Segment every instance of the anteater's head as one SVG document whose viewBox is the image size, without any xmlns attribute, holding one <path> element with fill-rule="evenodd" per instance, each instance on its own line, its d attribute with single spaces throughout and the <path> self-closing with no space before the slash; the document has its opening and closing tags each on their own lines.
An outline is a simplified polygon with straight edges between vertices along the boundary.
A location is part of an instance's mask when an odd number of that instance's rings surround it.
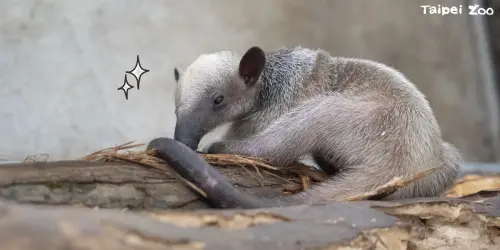
<svg viewBox="0 0 500 250">
<path fill-rule="evenodd" d="M 232 52 L 224 51 L 201 55 L 189 66 L 182 72 L 175 68 L 174 73 L 177 84 L 175 98 L 175 110 L 177 118 L 174 139 L 179 141 L 196 150 L 201 139 L 207 132 L 224 123 L 233 121 L 244 116 L 250 112 L 254 106 L 255 100 L 259 90 L 259 79 L 263 71 L 266 60 L 264 51 L 258 47 L 251 47 L 242 57 Z"/>
</svg>

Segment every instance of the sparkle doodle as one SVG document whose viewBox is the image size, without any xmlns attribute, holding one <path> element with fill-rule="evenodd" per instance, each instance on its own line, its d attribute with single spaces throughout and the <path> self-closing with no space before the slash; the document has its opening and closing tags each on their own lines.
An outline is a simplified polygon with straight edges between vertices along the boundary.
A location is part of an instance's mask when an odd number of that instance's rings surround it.
<svg viewBox="0 0 500 250">
<path fill-rule="evenodd" d="M 131 74 L 136 79 L 137 87 L 138 91 L 140 87 L 140 83 L 142 76 L 146 73 L 150 71 L 151 70 L 143 68 L 140 62 L 140 59 L 138 54 L 137 56 L 136 63 L 133 69 L 131 70 L 126 71 L 124 82 L 122 86 L 117 89 L 117 90 L 121 90 L 124 92 L 126 100 L 128 100 L 128 92 L 129 90 L 134 88 L 134 86 L 130 85 L 127 78 L 127 74 Z"/>
<path fill-rule="evenodd" d="M 137 88 L 139 91 L 140 87 L 140 82 L 142 75 L 150 71 L 147 69 L 143 68 L 140 62 L 140 59 L 138 54 L 137 56 L 136 63 L 133 69 L 125 72 L 132 75 L 135 77 L 137 84 Z"/>
</svg>

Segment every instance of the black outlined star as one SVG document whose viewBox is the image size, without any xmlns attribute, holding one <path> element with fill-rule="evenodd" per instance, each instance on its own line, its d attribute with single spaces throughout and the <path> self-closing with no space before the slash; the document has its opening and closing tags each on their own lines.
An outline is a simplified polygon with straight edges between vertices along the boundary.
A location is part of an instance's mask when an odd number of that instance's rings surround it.
<svg viewBox="0 0 500 250">
<path fill-rule="evenodd" d="M 118 90 L 123 90 L 123 91 L 125 95 L 127 101 L 128 99 L 128 91 L 133 88 L 135 87 L 131 85 L 130 85 L 127 79 L 127 75 L 125 75 L 124 82 L 122 86 L 117 89 Z"/>
<path fill-rule="evenodd" d="M 137 82 L 137 88 L 139 91 L 140 84 L 140 80 L 143 74 L 144 74 L 150 71 L 150 70 L 143 68 L 140 63 L 139 55 L 137 55 L 136 65 L 135 65 L 134 69 L 125 72 L 131 74 L 135 77 L 135 78 Z"/>
</svg>

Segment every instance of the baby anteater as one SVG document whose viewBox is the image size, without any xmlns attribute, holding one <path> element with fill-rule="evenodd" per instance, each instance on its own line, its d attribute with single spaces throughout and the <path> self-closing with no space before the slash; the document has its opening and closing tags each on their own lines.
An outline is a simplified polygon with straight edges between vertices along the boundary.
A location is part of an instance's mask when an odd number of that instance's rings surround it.
<svg viewBox="0 0 500 250">
<path fill-rule="evenodd" d="M 252 208 L 324 203 L 340 201 L 350 196 L 366 192 L 386 183 L 396 176 L 407 177 L 431 167 L 440 167 L 436 172 L 412 183 L 383 198 L 387 200 L 438 195 L 453 184 L 459 173 L 461 157 L 456 148 L 443 140 L 439 126 L 426 98 L 402 73 L 381 63 L 363 59 L 335 57 L 324 51 L 298 47 L 281 49 L 265 53 L 260 47 L 252 47 L 242 57 L 230 51 L 201 55 L 183 73 L 175 68 L 176 92 L 176 123 L 174 139 L 158 138 L 150 142 L 149 147 L 157 149 L 158 156 L 165 160 L 183 176 L 205 192 L 209 201 L 216 207 L 229 208 Z M 326 173 L 333 173 L 330 179 L 299 194 L 274 198 L 259 198 L 237 190 L 214 168 L 195 152 L 202 137 L 217 126 L 231 122 L 230 128 L 222 141 L 213 143 L 208 149 L 208 153 L 225 153 L 243 155 L 267 159 L 277 166 L 286 166 L 305 155 L 312 155 Z"/>
</svg>

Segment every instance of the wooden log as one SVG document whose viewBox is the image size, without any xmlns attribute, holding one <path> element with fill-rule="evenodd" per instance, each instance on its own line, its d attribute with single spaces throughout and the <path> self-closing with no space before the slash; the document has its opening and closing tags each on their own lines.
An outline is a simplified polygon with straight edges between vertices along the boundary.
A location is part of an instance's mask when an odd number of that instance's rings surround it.
<svg viewBox="0 0 500 250">
<path fill-rule="evenodd" d="M 222 210 L 206 209 L 208 205 L 173 174 L 166 165 L 156 168 L 121 162 L 61 161 L 1 165 L 0 170 L 0 194 L 3 199 L 0 203 L 0 239 L 3 249 L 29 250 L 34 249 L 121 249 L 330 249 L 494 249 L 495 244 L 500 244 L 500 199 L 498 191 L 484 191 L 458 199 L 444 198 L 424 198 L 390 202 L 358 201 L 321 205 L 249 210 Z M 276 196 L 289 180 L 262 170 L 259 177 L 254 170 L 238 167 L 219 167 L 220 171 L 236 186 L 259 196 Z M 87 208 L 55 205 L 81 205 L 101 208 L 94 210 Z M 128 208 L 132 211 L 103 208 Z"/>
<path fill-rule="evenodd" d="M 200 196 L 181 181 L 169 170 L 168 166 L 164 165 L 165 170 L 157 169 L 136 164 L 120 162 L 65 161 L 45 162 L 10 164 L 1 165 L 0 170 L 0 197 L 4 199 L 24 203 L 55 205 L 83 205 L 88 207 L 142 209 L 186 209 L 205 208 L 210 207 Z M 266 197 L 282 195 L 281 191 L 285 186 L 300 188 L 300 184 L 289 178 L 281 177 L 271 172 L 240 167 L 219 167 L 220 171 L 237 187 L 255 195 Z"/>
<path fill-rule="evenodd" d="M 213 210 L 154 212 L 122 212 L 115 210 L 93 210 L 84 208 L 57 206 L 41 206 L 0 202 L 0 240 L 3 249 L 30 250 L 87 249 L 91 250 L 104 249 L 108 250 L 149 249 L 203 249 L 207 250 L 254 249 L 292 250 L 297 249 L 455 249 L 497 249 L 500 244 L 500 199 L 497 192 L 482 192 L 481 194 L 461 199 L 434 198 L 386 202 L 361 201 L 312 206 L 298 206 L 275 209 L 240 210 Z"/>
</svg>

